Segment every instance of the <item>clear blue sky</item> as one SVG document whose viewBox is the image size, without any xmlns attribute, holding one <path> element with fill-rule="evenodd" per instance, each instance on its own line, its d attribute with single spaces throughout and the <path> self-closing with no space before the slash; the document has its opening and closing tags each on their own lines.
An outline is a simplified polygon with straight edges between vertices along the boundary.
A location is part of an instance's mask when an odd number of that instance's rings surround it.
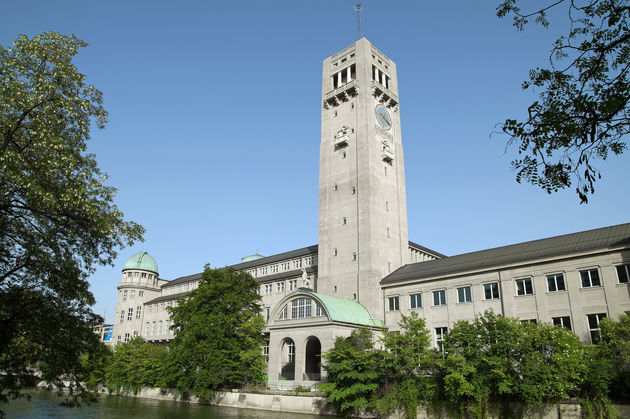
<svg viewBox="0 0 630 419">
<path fill-rule="evenodd" d="M 0 43 L 6 47 L 20 34 L 35 35 L 47 29 L 77 36 L 90 44 L 75 59 L 80 71 L 103 93 L 110 120 L 105 130 L 95 130 L 89 148 L 110 178 L 109 184 L 118 188 L 116 202 L 127 217 L 146 227 L 145 242 L 121 251 L 115 267 L 100 267 L 90 282 L 97 301 L 95 311 L 112 320 L 122 265 L 131 254 L 144 249 L 157 259 L 161 277 L 168 279 L 199 272 L 207 262 L 217 267 L 239 262 L 241 257 L 257 252 L 269 255 L 317 243 L 318 167 L 322 60 L 356 41 L 356 17 L 353 0 L 285 1 L 89 1 L 4 1 L 0 18 Z M 548 195 L 532 186 L 516 184 L 510 165 L 516 150 L 506 148 L 506 137 L 490 134 L 505 117 L 523 117 L 532 98 L 519 88 L 530 68 L 546 64 L 551 44 L 567 21 L 562 13 L 548 31 L 535 26 L 518 33 L 509 22 L 495 17 L 496 1 L 459 1 L 439 2 L 364 0 L 361 34 L 397 63 L 406 172 L 409 239 L 450 255 L 630 221 L 629 155 L 596 164 L 604 172 L 591 203 L 581 206 L 573 190 Z"/>
</svg>

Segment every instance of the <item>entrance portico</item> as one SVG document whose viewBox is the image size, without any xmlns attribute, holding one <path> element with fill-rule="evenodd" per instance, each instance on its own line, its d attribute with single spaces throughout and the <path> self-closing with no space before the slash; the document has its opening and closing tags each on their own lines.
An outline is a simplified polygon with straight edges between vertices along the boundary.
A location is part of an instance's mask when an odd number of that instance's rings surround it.
<svg viewBox="0 0 630 419">
<path fill-rule="evenodd" d="M 379 329 L 383 327 L 382 322 L 372 320 L 366 308 L 356 301 L 318 294 L 306 289 L 300 289 L 284 297 L 272 311 L 269 323 L 270 336 L 269 346 L 268 384 L 271 389 L 292 389 L 298 386 L 307 387 L 316 386 L 326 378 L 325 369 L 322 368 L 321 355 L 332 348 L 336 337 L 348 337 L 354 328 L 369 327 Z"/>
</svg>

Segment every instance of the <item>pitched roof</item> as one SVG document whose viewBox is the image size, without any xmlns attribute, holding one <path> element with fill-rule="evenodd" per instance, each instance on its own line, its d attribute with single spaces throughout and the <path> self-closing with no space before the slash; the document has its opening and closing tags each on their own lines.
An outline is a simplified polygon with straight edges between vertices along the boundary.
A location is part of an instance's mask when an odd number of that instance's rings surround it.
<svg viewBox="0 0 630 419">
<path fill-rule="evenodd" d="M 618 225 L 531 241 L 458 255 L 434 260 L 405 265 L 383 278 L 380 283 L 384 286 L 391 285 L 411 280 L 419 280 L 471 271 L 495 268 L 517 264 L 521 264 L 543 258 L 559 257 L 572 254 L 602 249 L 616 248 L 630 245 L 630 223 Z"/>
</svg>

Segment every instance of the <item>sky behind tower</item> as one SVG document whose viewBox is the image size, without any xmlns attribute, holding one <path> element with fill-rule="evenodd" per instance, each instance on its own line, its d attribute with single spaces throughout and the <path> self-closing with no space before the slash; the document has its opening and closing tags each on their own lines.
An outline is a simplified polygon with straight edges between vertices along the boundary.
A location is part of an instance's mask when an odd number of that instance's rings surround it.
<svg viewBox="0 0 630 419">
<path fill-rule="evenodd" d="M 105 130 L 93 130 L 89 148 L 118 191 L 116 202 L 126 216 L 147 228 L 144 242 L 122 251 L 114 267 L 100 267 L 91 280 L 97 311 L 112 323 L 121 269 L 127 257 L 144 249 L 157 260 L 161 277 L 171 279 L 201 271 L 206 263 L 219 267 L 239 262 L 241 257 L 255 253 L 270 255 L 317 243 L 318 191 L 322 60 L 353 43 L 358 37 L 353 0 L 285 0 L 226 2 L 191 0 L 178 2 L 155 0 L 88 2 L 81 0 L 4 0 L 0 20 L 0 44 L 6 47 L 22 33 L 31 37 L 46 30 L 72 34 L 89 43 L 74 61 L 90 83 L 102 91 L 110 119 Z M 416 0 L 382 1 L 364 0 L 360 33 L 397 64 L 410 240 L 449 255 L 628 222 L 630 163 L 628 154 L 596 165 L 604 174 L 589 205 L 581 205 L 573 189 L 549 195 L 531 185 L 517 184 L 509 164 L 517 150 L 506 147 L 506 136 L 491 133 L 508 117 L 523 117 L 533 97 L 519 88 L 531 68 L 547 65 L 552 43 L 567 26 L 566 12 L 552 15 L 550 30 L 532 26 L 522 33 L 494 15 L 498 1 L 420 2 Z"/>
</svg>

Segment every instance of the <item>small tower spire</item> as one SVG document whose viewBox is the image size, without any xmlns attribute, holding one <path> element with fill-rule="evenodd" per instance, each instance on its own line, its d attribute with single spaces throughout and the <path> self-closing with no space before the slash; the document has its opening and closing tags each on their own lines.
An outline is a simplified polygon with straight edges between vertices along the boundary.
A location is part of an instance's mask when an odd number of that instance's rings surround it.
<svg viewBox="0 0 630 419">
<path fill-rule="evenodd" d="M 361 25 L 360 13 L 362 10 L 360 1 L 355 4 L 355 9 L 357 12 L 358 33 L 357 41 L 358 40 L 361 38 L 360 32 L 361 34 L 361 29 L 360 31 Z"/>
</svg>

